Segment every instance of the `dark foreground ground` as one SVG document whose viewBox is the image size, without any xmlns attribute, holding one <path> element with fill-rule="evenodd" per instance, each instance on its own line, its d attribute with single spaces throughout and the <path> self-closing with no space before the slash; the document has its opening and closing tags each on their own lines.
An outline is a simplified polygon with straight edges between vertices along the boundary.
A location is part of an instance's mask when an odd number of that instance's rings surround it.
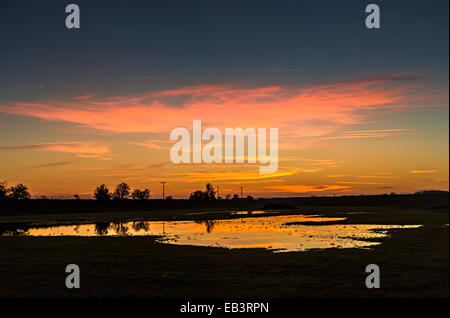
<svg viewBox="0 0 450 318">
<path fill-rule="evenodd" d="M 449 297 L 449 242 L 448 209 L 402 209 L 374 207 L 360 208 L 344 208 L 334 207 L 322 208 L 307 207 L 299 211 L 308 213 L 320 212 L 327 215 L 340 215 L 344 211 L 372 211 L 366 214 L 349 214 L 347 223 L 400 224 L 423 224 L 419 229 L 391 230 L 391 236 L 372 249 L 332 249 L 317 251 L 285 253 L 274 253 L 259 249 L 229 249 L 167 245 L 156 243 L 152 237 L 103 237 L 91 238 L 69 237 L 42 238 L 24 237 L 0 237 L 0 298 L 7 297 L 149 297 L 194 299 L 199 297 L 234 298 L 260 297 L 264 298 L 337 297 Z M 81 271 L 81 288 L 69 290 L 65 287 L 65 266 L 70 263 L 79 264 Z M 372 263 L 379 264 L 381 272 L 381 289 L 367 289 L 365 285 L 365 266 Z M 114 215 L 101 214 L 77 215 L 77 221 L 84 220 L 118 218 Z M 66 222 L 71 215 L 50 215 L 50 221 Z M 47 222 L 45 217 L 33 217 L 33 221 Z M 129 213 L 129 218 L 135 218 L 143 213 Z M 7 217 L 3 217 L 0 222 L 13 221 Z M 159 217 L 167 217 L 170 213 L 166 211 Z"/>
</svg>

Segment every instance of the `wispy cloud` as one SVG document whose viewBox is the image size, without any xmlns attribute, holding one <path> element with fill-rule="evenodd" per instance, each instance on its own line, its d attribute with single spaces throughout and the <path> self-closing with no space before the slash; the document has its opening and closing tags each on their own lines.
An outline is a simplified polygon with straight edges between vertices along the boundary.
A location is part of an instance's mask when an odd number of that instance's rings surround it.
<svg viewBox="0 0 450 318">
<path fill-rule="evenodd" d="M 276 191 L 294 193 L 301 193 L 320 192 L 334 190 L 344 190 L 352 188 L 350 186 L 332 185 L 313 185 L 315 186 L 307 185 L 278 185 L 280 186 L 266 187 L 265 189 Z"/>
<path fill-rule="evenodd" d="M 435 173 L 438 171 L 433 169 L 431 170 L 411 170 L 410 173 L 415 174 L 428 174 Z"/>
<path fill-rule="evenodd" d="M 375 182 L 367 182 L 351 181 L 340 181 L 335 183 L 342 184 L 347 184 L 364 185 L 380 185 L 385 183 Z"/>
<path fill-rule="evenodd" d="M 88 94 L 87 94 L 79 96 L 74 97 L 75 100 L 86 100 L 90 99 L 95 95 L 90 93 Z"/>
<path fill-rule="evenodd" d="M 393 137 L 410 134 L 414 133 L 415 129 L 385 129 L 383 130 L 369 130 L 351 131 L 345 132 L 340 136 L 333 136 L 321 137 L 317 139 L 324 140 L 348 139 L 371 138 L 378 138 Z"/>
<path fill-rule="evenodd" d="M 56 162 L 41 164 L 30 166 L 27 168 L 45 168 L 50 167 L 63 166 L 68 165 L 73 163 L 73 161 L 59 161 L 61 162 Z"/>
<path fill-rule="evenodd" d="M 131 144 L 140 146 L 151 149 L 160 150 L 169 150 L 172 145 L 168 142 L 170 141 L 165 140 L 159 141 L 161 140 L 146 140 L 148 141 L 136 142 L 128 142 Z"/>
<path fill-rule="evenodd" d="M 147 165 L 128 163 L 130 164 L 113 165 L 109 166 L 93 167 L 82 167 L 76 169 L 83 170 L 110 170 L 131 171 L 141 171 L 155 169 L 162 169 L 170 165 L 174 164 L 170 162 L 161 162 L 163 163 L 159 163 Z"/>
<path fill-rule="evenodd" d="M 74 141 L 69 142 L 53 143 L 45 143 L 28 145 L 12 146 L 0 146 L 0 150 L 41 150 L 62 152 L 75 154 L 81 157 L 97 157 L 109 153 L 109 147 L 100 143 L 91 141 L 86 142 Z"/>
<path fill-rule="evenodd" d="M 332 178 L 340 178 L 345 177 L 349 177 L 352 175 L 346 174 L 330 174 L 332 175 L 327 175 L 327 177 Z"/>
<path fill-rule="evenodd" d="M 279 128 L 281 144 L 302 146 L 308 148 L 320 146 L 312 144 L 299 145 L 296 139 L 300 137 L 323 137 L 334 132 L 343 125 L 360 124 L 365 119 L 360 110 L 387 108 L 396 109 L 406 107 L 419 97 L 411 93 L 417 88 L 417 83 L 411 83 L 422 78 L 409 74 L 394 74 L 328 84 L 310 85 L 277 85 L 251 88 L 233 85 L 212 85 L 192 86 L 130 95 L 101 98 L 89 93 L 69 100 L 58 100 L 37 102 L 0 102 L 0 112 L 12 114 L 30 116 L 53 121 L 58 120 L 81 124 L 92 128 L 116 132 L 167 132 L 176 127 L 192 127 L 192 119 L 201 119 L 205 125 L 221 128 L 230 127 L 272 127 Z M 362 138 L 395 135 L 408 132 L 407 130 L 393 130 L 387 131 L 354 131 L 338 137 L 325 137 L 325 139 L 348 138 Z M 146 142 L 141 144 L 156 149 L 161 144 Z"/>
<path fill-rule="evenodd" d="M 378 178 L 379 179 L 392 179 L 396 177 L 390 175 L 392 174 L 388 172 L 380 172 L 378 173 L 373 173 L 369 175 L 358 175 L 357 178 L 361 178 L 374 179 Z"/>
<path fill-rule="evenodd" d="M 279 177 L 288 176 L 296 174 L 295 171 L 284 171 L 274 173 L 269 175 L 267 174 L 261 174 L 258 172 L 238 171 L 240 172 L 194 172 L 171 174 L 167 175 L 170 179 L 174 180 L 178 180 L 186 182 L 197 182 L 206 180 L 211 181 L 216 181 L 239 180 L 243 181 L 248 180 L 260 180 Z"/>
</svg>

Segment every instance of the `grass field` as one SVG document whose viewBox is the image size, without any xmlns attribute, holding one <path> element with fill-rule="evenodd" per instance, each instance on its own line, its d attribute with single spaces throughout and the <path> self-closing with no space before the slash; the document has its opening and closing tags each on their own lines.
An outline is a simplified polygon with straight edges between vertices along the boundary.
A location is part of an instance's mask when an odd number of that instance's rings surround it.
<svg viewBox="0 0 450 318">
<path fill-rule="evenodd" d="M 342 216 L 344 212 L 355 211 L 372 212 L 363 214 L 347 214 L 347 223 L 360 224 L 422 224 L 421 228 L 413 229 L 391 230 L 390 237 L 382 239 L 383 243 L 371 249 L 333 249 L 285 253 L 274 253 L 261 249 L 232 249 L 169 245 L 155 242 L 154 237 L 0 237 L 0 297 L 136 297 L 185 298 L 208 297 L 228 298 L 253 297 L 275 298 L 314 297 L 449 297 L 449 232 L 447 211 L 361 207 L 345 208 L 323 207 L 301 209 L 300 213 L 319 213 L 331 216 Z M 102 213 L 32 216 L 0 217 L 0 222 L 30 221 L 40 223 L 91 222 L 101 220 L 116 220 L 120 214 Z M 220 210 L 208 215 L 189 215 L 185 209 L 181 211 L 139 212 L 127 213 L 126 219 L 137 219 L 142 218 L 165 219 L 219 218 L 228 216 Z M 65 266 L 70 263 L 79 264 L 81 271 L 81 288 L 69 290 L 65 287 Z M 379 265 L 381 272 L 381 289 L 367 289 L 365 285 L 365 266 L 372 263 Z"/>
</svg>

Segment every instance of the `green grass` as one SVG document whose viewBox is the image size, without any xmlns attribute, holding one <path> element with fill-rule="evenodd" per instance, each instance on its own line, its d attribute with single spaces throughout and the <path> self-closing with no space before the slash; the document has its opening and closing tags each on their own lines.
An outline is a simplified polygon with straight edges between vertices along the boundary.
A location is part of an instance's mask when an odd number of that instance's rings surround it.
<svg viewBox="0 0 450 318">
<path fill-rule="evenodd" d="M 346 215 L 351 223 L 398 224 L 425 224 L 419 229 L 390 230 L 391 236 L 382 240 L 383 244 L 370 249 L 331 249 L 296 253 L 274 253 L 259 249 L 229 249 L 157 244 L 152 237 L 42 237 L 0 237 L 0 297 L 178 297 L 191 299 L 198 297 L 238 298 L 243 297 L 285 298 L 308 297 L 449 297 L 449 233 L 447 213 L 430 210 L 361 209 L 311 208 L 302 212 L 315 213 L 319 211 L 331 216 L 340 216 L 347 211 L 363 211 L 372 213 Z M 81 269 L 81 290 L 68 290 L 65 286 L 65 266 L 70 263 L 78 264 Z M 372 263 L 379 264 L 381 271 L 381 289 L 367 289 L 364 284 L 366 276 L 365 266 Z M 92 218 L 115 218 L 119 215 L 78 215 L 77 219 Z M 159 215 L 153 211 L 152 216 L 156 218 L 177 215 L 166 211 Z M 62 221 L 70 220 L 69 216 L 47 216 Z M 138 212 L 133 212 L 126 217 L 146 217 Z M 34 221 L 44 219 L 37 217 Z"/>
</svg>

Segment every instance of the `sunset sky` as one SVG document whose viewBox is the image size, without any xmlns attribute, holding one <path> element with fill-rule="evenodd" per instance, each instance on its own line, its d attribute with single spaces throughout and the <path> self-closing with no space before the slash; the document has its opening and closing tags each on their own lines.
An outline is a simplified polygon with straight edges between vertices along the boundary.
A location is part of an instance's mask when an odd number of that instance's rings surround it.
<svg viewBox="0 0 450 318">
<path fill-rule="evenodd" d="M 381 7 L 381 29 L 367 29 L 364 24 L 366 1 L 179 1 L 6 1 L 0 0 L 0 179 L 10 184 L 25 183 L 34 198 L 41 195 L 71 197 L 76 194 L 89 199 L 96 186 L 104 182 L 111 188 L 122 181 L 134 188 L 150 188 L 152 198 L 162 197 L 161 181 L 168 181 L 168 195 L 184 199 L 209 182 L 220 187 L 221 195 L 237 193 L 244 187 L 244 194 L 256 197 L 406 193 L 429 189 L 449 190 L 448 1 L 372 1 Z M 261 175 L 258 164 L 173 164 L 169 158 L 171 130 L 177 127 L 192 129 L 192 120 L 201 120 L 203 128 L 279 128 L 279 169 L 275 174 Z M 78 4 L 81 11 L 81 29 L 65 28 L 65 6 L 68 2 Z"/>
</svg>

